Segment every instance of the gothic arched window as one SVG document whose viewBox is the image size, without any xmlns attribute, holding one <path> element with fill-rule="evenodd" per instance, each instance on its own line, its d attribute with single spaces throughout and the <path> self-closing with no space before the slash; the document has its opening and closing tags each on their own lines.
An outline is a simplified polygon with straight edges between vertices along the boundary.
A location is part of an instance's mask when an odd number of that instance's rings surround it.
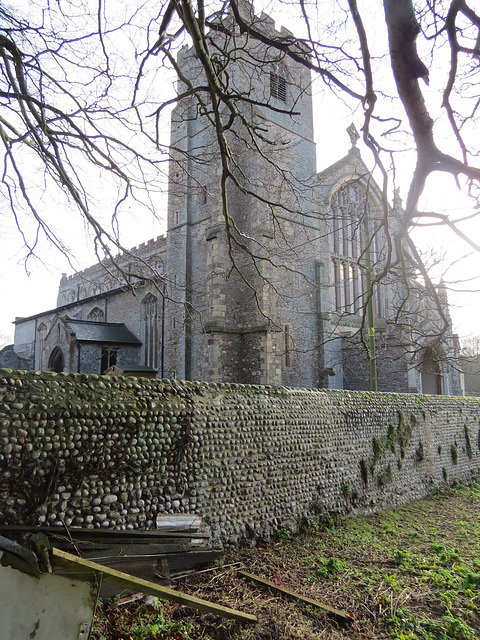
<svg viewBox="0 0 480 640">
<path fill-rule="evenodd" d="M 38 327 L 37 331 L 38 333 L 38 343 L 39 347 L 38 360 L 38 367 L 41 372 L 43 368 L 43 361 L 45 353 L 46 341 L 47 330 L 47 326 L 42 322 Z"/>
<path fill-rule="evenodd" d="M 117 361 L 117 357 L 118 353 L 116 349 L 101 349 L 101 355 L 100 374 L 103 375 L 111 367 L 116 365 Z"/>
<path fill-rule="evenodd" d="M 422 393 L 440 395 L 442 394 L 443 380 L 439 358 L 439 353 L 430 346 L 425 349 L 421 366 L 421 371 Z"/>
<path fill-rule="evenodd" d="M 365 301 L 366 285 L 365 262 L 366 251 L 368 247 L 374 276 L 382 260 L 383 242 L 383 235 L 379 227 L 378 212 L 368 196 L 367 190 L 359 183 L 348 183 L 335 192 L 332 199 L 332 231 L 331 235 L 332 269 L 332 279 L 334 284 L 333 309 L 340 313 L 358 313 L 362 308 Z M 385 315 L 384 294 L 381 287 L 376 287 L 374 294 L 375 314 L 381 318 Z M 366 238 L 366 221 L 368 229 Z"/>
<path fill-rule="evenodd" d="M 87 318 L 87 320 L 92 321 L 99 322 L 103 322 L 104 320 L 104 313 L 99 307 L 95 307 L 88 313 Z"/>
<path fill-rule="evenodd" d="M 158 301 L 156 297 L 150 293 L 142 300 L 143 324 L 144 346 L 144 365 L 156 369 L 158 364 L 157 359 L 158 325 Z"/>
<path fill-rule="evenodd" d="M 57 373 L 63 372 L 64 368 L 64 359 L 62 351 L 57 345 L 52 352 L 49 359 L 48 364 L 48 369 Z"/>
</svg>

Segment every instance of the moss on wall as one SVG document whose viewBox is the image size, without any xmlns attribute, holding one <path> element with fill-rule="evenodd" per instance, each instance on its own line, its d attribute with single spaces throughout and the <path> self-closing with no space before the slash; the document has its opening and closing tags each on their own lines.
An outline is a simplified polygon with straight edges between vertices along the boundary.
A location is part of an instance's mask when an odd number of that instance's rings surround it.
<svg viewBox="0 0 480 640">
<path fill-rule="evenodd" d="M 467 444 L 468 424 L 480 424 L 480 403 L 471 399 L 363 392 L 319 391 L 230 384 L 213 384 L 0 370 L 0 515 L 2 522 L 135 529 L 155 528 L 158 514 L 190 512 L 202 514 L 216 536 L 232 543 L 243 537 L 267 537 L 283 526 L 293 527 L 301 519 L 333 512 L 366 512 L 422 496 L 434 485 L 470 477 L 480 466 L 480 451 Z M 443 454 L 462 438 L 466 446 L 457 450 L 457 458 Z"/>
</svg>

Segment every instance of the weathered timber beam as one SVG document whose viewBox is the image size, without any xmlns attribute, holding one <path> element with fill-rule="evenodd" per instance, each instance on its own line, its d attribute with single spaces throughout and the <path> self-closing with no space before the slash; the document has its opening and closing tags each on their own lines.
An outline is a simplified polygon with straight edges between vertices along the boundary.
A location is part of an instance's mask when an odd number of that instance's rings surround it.
<svg viewBox="0 0 480 640">
<path fill-rule="evenodd" d="M 105 575 L 129 588 L 173 602 L 201 611 L 216 614 L 226 618 L 242 621 L 257 622 L 256 616 L 223 606 L 212 603 L 174 590 L 130 575 L 85 559 L 81 558 L 52 547 L 52 557 L 54 562 L 76 571 L 81 569 Z"/>
<path fill-rule="evenodd" d="M 352 622 L 353 617 L 344 611 L 333 608 L 318 601 L 278 585 L 268 580 L 252 574 L 242 571 L 237 571 L 238 575 L 246 578 L 263 585 L 274 589 L 289 596 L 301 601 L 319 608 L 338 619 L 345 622 Z"/>
</svg>

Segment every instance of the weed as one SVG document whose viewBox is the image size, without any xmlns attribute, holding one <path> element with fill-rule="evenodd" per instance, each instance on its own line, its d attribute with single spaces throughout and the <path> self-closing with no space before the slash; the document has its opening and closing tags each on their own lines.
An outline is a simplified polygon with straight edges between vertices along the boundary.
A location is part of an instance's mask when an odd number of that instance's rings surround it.
<svg viewBox="0 0 480 640">
<path fill-rule="evenodd" d="M 419 441 L 418 445 L 415 451 L 415 457 L 417 462 L 422 462 L 425 458 L 423 442 Z"/>
<path fill-rule="evenodd" d="M 378 475 L 377 479 L 377 483 L 379 487 L 382 487 L 391 482 L 393 478 L 393 474 L 391 465 L 390 463 L 382 473 Z"/>
<path fill-rule="evenodd" d="M 365 486 L 366 487 L 368 487 L 368 467 L 366 462 L 363 458 L 360 461 L 360 467 L 362 479 Z"/>
<path fill-rule="evenodd" d="M 448 480 L 448 471 L 445 466 L 442 469 L 442 473 L 444 482 L 447 482 Z"/>
<path fill-rule="evenodd" d="M 431 620 L 427 618 L 420 624 L 424 629 L 433 633 L 434 637 L 445 638 L 445 640 L 478 640 L 477 636 L 473 629 L 463 621 L 448 615 L 442 617 L 440 621 Z"/>
<path fill-rule="evenodd" d="M 395 573 L 391 575 L 387 574 L 385 576 L 385 581 L 395 589 L 399 588 L 399 586 L 397 580 L 397 574 Z"/>
<path fill-rule="evenodd" d="M 458 460 L 458 449 L 456 445 L 454 444 L 452 444 L 450 449 L 452 461 L 455 464 L 457 464 Z"/>
<path fill-rule="evenodd" d="M 399 608 L 393 616 L 388 619 L 388 626 L 393 637 L 403 640 L 414 640 L 418 638 L 423 638 L 426 640 L 476 640 L 477 636 L 472 628 L 460 620 L 448 615 L 442 617 L 439 621 L 431 619 L 427 617 L 417 619 L 412 615 L 400 608 Z"/>
<path fill-rule="evenodd" d="M 279 529 L 278 529 L 276 533 L 276 536 L 277 540 L 282 541 L 291 540 L 292 538 L 292 532 L 287 528 L 283 527 Z"/>
<path fill-rule="evenodd" d="M 372 439 L 372 445 L 374 457 L 374 461 L 376 462 L 382 458 L 387 448 L 387 439 L 383 437 L 374 436 Z"/>
<path fill-rule="evenodd" d="M 338 577 L 340 573 L 344 573 L 347 569 L 347 564 L 345 561 L 341 560 L 336 557 L 331 557 L 327 559 L 319 559 L 320 566 L 315 569 L 312 574 L 312 579 L 314 580 L 318 578 L 325 578 L 334 579 Z"/>
<path fill-rule="evenodd" d="M 469 495 L 469 501 L 472 503 L 476 502 L 480 500 L 480 492 L 479 488 L 475 487 L 470 490 Z"/>
<path fill-rule="evenodd" d="M 465 589 L 470 589 L 470 587 L 480 587 L 480 574 L 471 572 L 470 571 L 465 575 L 464 584 L 465 585 L 463 585 Z"/>
<path fill-rule="evenodd" d="M 335 520 L 333 516 L 331 514 L 327 513 L 324 518 L 324 524 L 326 528 L 334 528 L 335 526 Z"/>
<path fill-rule="evenodd" d="M 320 529 L 320 525 L 316 519 L 311 519 L 309 525 L 311 530 L 316 533 L 319 533 Z"/>
<path fill-rule="evenodd" d="M 394 526 L 390 523 L 389 524 L 388 522 L 384 524 L 383 529 L 383 533 L 390 534 L 395 534 L 396 530 Z"/>
<path fill-rule="evenodd" d="M 464 427 L 464 431 L 466 446 L 466 452 L 469 459 L 472 459 L 473 455 L 473 450 L 468 426 L 465 423 Z"/>
<path fill-rule="evenodd" d="M 167 620 L 162 609 L 162 603 L 159 609 L 148 606 L 143 602 L 139 602 L 115 608 L 115 598 L 111 604 L 101 605 L 97 607 L 96 621 L 92 637 L 101 640 L 127 638 L 134 640 L 152 640 L 162 638 L 176 640 L 193 640 L 200 637 L 204 640 L 213 640 L 211 636 L 205 633 L 200 636 L 196 633 L 193 623 L 182 620 Z M 97 635 L 99 626 L 104 626 L 108 635 L 101 632 Z"/>
<path fill-rule="evenodd" d="M 458 549 L 453 549 L 447 546 L 440 544 L 432 544 L 431 549 L 432 553 L 438 557 L 439 564 L 446 567 L 453 567 L 459 560 Z"/>
<path fill-rule="evenodd" d="M 417 422 L 416 418 L 413 414 L 411 415 L 410 426 L 408 426 L 406 421 L 404 412 L 398 409 L 399 420 L 397 430 L 397 442 L 401 449 L 402 459 L 405 455 L 405 450 L 412 435 L 412 429 Z"/>
<path fill-rule="evenodd" d="M 387 444 L 392 453 L 395 454 L 396 450 L 396 429 L 394 424 L 390 423 L 388 428 L 387 439 Z"/>
<path fill-rule="evenodd" d="M 342 483 L 341 488 L 342 493 L 345 500 L 347 501 L 350 499 L 351 495 L 351 489 L 350 485 L 346 483 Z"/>
</svg>

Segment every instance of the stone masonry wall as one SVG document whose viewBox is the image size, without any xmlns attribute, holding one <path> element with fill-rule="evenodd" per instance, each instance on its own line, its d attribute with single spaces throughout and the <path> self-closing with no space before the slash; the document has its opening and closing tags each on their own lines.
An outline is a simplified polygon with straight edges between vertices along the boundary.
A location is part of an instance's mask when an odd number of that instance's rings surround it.
<svg viewBox="0 0 480 640">
<path fill-rule="evenodd" d="M 23 523 L 131 529 L 154 529 L 157 513 L 201 513 L 217 538 L 232 544 L 242 538 L 268 537 L 280 527 L 295 528 L 300 518 L 320 517 L 327 513 L 367 512 L 424 496 L 429 490 L 455 479 L 470 479 L 480 468 L 479 434 L 480 406 L 479 399 L 361 392 L 321 391 L 253 386 L 28 372 L 0 370 L 0 521 L 6 524 Z"/>
</svg>

